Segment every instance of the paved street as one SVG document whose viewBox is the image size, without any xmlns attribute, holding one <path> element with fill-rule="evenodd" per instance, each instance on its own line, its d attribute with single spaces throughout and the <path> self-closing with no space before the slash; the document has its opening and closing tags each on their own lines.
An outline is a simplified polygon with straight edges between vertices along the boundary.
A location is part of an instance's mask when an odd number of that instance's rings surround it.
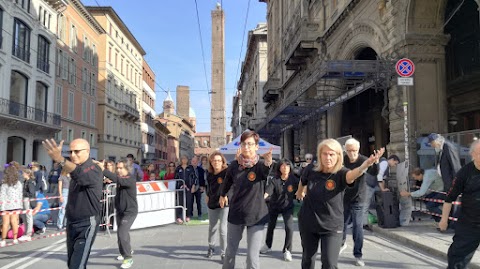
<svg viewBox="0 0 480 269">
<path fill-rule="evenodd" d="M 135 251 L 133 268 L 166 268 L 170 269 L 191 268 L 199 269 L 208 268 L 221 268 L 219 256 L 215 256 L 211 261 L 203 257 L 207 250 L 207 225 L 201 225 L 189 226 L 172 224 L 161 227 L 132 231 L 132 243 Z M 446 262 L 430 255 L 420 253 L 410 248 L 377 236 L 367 232 L 364 248 L 364 259 L 366 263 L 366 268 L 446 268 Z M 32 268 L 66 268 L 66 259 L 65 240 L 63 236 L 58 236 L 0 249 L 0 269 L 13 268 L 17 269 Z M 261 262 L 262 268 L 300 268 L 301 250 L 299 232 L 295 231 L 294 238 L 293 261 L 288 263 L 282 260 L 283 256 L 281 250 L 283 243 L 284 231 L 279 225 L 275 234 L 273 246 L 274 251 L 268 255 L 261 255 Z M 104 232 L 100 232 L 95 243 L 88 268 L 118 268 L 120 264 L 115 258 L 118 253 L 115 233 L 111 238 Z M 349 234 L 348 249 L 339 257 L 339 268 L 357 268 L 353 263 L 351 236 Z M 246 242 L 242 240 L 236 268 L 245 268 L 245 254 Z M 320 268 L 320 261 L 318 256 L 316 268 Z"/>
</svg>

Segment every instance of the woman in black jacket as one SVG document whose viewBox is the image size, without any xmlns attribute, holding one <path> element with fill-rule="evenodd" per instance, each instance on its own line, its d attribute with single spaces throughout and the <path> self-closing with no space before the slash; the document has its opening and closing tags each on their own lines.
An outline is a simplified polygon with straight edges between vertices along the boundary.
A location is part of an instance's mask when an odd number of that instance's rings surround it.
<svg viewBox="0 0 480 269">
<path fill-rule="evenodd" d="M 221 208 L 219 203 L 220 193 L 220 188 L 225 178 L 227 167 L 226 160 L 222 153 L 215 151 L 210 155 L 208 168 L 207 181 L 206 202 L 208 207 L 209 227 L 208 240 L 209 248 L 206 257 L 211 258 L 214 253 L 214 249 L 216 242 L 216 236 L 218 229 L 220 237 L 221 259 L 223 260 L 225 256 L 225 252 L 227 244 L 227 229 L 228 207 Z"/>
<path fill-rule="evenodd" d="M 115 198 L 116 217 L 118 229 L 117 233 L 119 250 L 121 255 L 117 257 L 117 260 L 123 260 L 121 268 L 129 268 L 132 266 L 133 262 L 132 256 L 133 252 L 131 248 L 129 231 L 138 213 L 136 179 L 133 175 L 133 164 L 126 159 L 122 159 L 116 163 L 116 174 L 104 169 L 103 162 L 95 162 L 102 168 L 103 173 L 106 178 L 107 183 L 117 183 L 117 188 Z"/>
<path fill-rule="evenodd" d="M 260 253 L 264 254 L 270 252 L 272 245 L 274 230 L 276 226 L 278 215 L 282 214 L 285 226 L 285 241 L 283 249 L 284 257 L 284 261 L 292 261 L 292 257 L 291 253 L 292 249 L 293 225 L 293 213 L 295 194 L 298 186 L 299 180 L 293 173 L 293 164 L 287 159 L 283 159 L 277 163 L 276 176 L 268 184 L 266 188 L 265 198 L 270 197 L 268 205 L 270 220 L 268 226 L 265 245 L 261 250 Z"/>
<path fill-rule="evenodd" d="M 186 205 L 183 204 L 183 192 L 179 191 L 177 196 L 179 200 L 178 204 L 182 205 L 187 207 L 186 217 L 185 221 L 189 222 L 191 217 L 193 216 L 193 206 L 192 199 L 198 185 L 198 178 L 195 174 L 195 170 L 193 166 L 188 164 L 189 160 L 187 156 L 183 155 L 181 158 L 181 163 L 176 169 L 174 178 L 183 180 L 183 182 L 177 180 L 176 189 L 185 189 L 185 197 Z M 177 209 L 177 224 L 183 224 L 182 216 L 182 209 Z"/>
</svg>

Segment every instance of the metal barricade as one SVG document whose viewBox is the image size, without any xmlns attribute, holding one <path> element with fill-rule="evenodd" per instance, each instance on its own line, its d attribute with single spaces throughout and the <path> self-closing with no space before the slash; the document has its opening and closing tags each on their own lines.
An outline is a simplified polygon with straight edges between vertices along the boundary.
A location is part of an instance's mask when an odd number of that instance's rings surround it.
<svg viewBox="0 0 480 269">
<path fill-rule="evenodd" d="M 181 182 L 180 186 L 185 184 L 184 180 L 178 179 L 171 180 L 153 181 L 141 182 L 137 182 L 137 200 L 139 207 L 139 213 L 131 229 L 156 226 L 140 222 L 144 221 L 148 222 L 148 215 L 153 216 L 153 219 L 158 221 L 158 211 L 182 209 L 182 218 L 185 220 L 186 216 L 186 200 L 185 189 L 176 189 L 177 182 Z M 103 219 L 108 233 L 110 236 L 110 227 L 116 230 L 115 220 L 116 210 L 114 206 L 114 201 L 116 193 L 116 183 L 107 185 L 104 194 L 104 205 L 105 211 Z M 174 217 L 172 222 L 175 222 L 176 217 Z"/>
</svg>

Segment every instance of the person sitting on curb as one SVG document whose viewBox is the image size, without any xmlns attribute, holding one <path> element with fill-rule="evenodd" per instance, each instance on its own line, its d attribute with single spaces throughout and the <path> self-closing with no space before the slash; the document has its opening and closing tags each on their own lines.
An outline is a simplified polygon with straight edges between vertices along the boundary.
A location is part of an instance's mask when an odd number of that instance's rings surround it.
<svg viewBox="0 0 480 269">
<path fill-rule="evenodd" d="M 443 181 L 436 169 L 429 169 L 425 170 L 417 167 L 411 173 L 412 178 L 416 181 L 422 182 L 420 189 L 413 192 L 401 191 L 400 194 L 402 197 L 406 197 L 410 196 L 414 198 L 424 197 L 434 199 L 444 199 L 445 195 L 440 192 L 444 189 Z M 429 201 L 425 201 L 425 205 L 428 211 L 437 214 L 441 216 L 442 211 L 439 207 L 440 203 Z M 433 216 L 437 227 L 440 220 L 440 216 Z"/>
</svg>

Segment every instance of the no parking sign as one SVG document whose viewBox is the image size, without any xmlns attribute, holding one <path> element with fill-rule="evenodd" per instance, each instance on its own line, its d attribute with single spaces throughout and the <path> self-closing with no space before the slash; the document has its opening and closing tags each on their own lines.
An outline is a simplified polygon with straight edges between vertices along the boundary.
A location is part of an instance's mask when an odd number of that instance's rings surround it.
<svg viewBox="0 0 480 269">
<path fill-rule="evenodd" d="M 398 85 L 412 86 L 413 84 L 413 78 L 410 77 L 414 74 L 415 68 L 413 61 L 407 58 L 404 58 L 397 61 L 396 66 L 396 71 L 399 76 L 398 81 Z"/>
</svg>

